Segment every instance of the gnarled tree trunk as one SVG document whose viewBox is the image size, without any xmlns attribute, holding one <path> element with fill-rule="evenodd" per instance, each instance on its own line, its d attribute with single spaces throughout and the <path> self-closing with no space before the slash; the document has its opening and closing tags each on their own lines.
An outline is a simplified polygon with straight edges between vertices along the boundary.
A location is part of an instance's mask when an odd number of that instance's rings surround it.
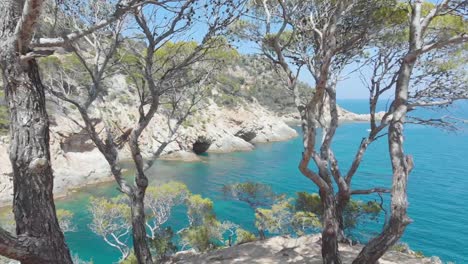
<svg viewBox="0 0 468 264">
<path fill-rule="evenodd" d="M 139 263 L 143 264 L 151 264 L 153 263 L 147 240 L 146 225 L 145 226 L 146 221 L 145 216 L 143 198 L 144 200 L 144 195 L 139 192 L 133 194 L 131 204 L 130 203 L 131 208 L 132 226 L 133 230 L 132 234 L 133 238 L 134 251 Z"/>
<path fill-rule="evenodd" d="M 26 237 L 25 242 L 31 241 L 27 238 L 33 238 L 35 243 L 27 243 L 27 250 L 32 257 L 14 256 L 24 264 L 32 263 L 55 263 L 59 264 L 72 263 L 70 254 L 57 220 L 53 195 L 53 174 L 50 161 L 49 140 L 49 122 L 46 110 L 44 90 L 39 74 L 36 62 L 32 60 L 23 65 L 15 61 L 10 61 L 9 65 L 2 61 L 5 88 L 10 114 L 10 128 L 11 134 L 10 155 L 13 171 L 14 198 L 13 207 L 16 225 L 16 233 L 19 238 Z"/>
<path fill-rule="evenodd" d="M 323 214 L 322 246 L 322 253 L 323 263 L 330 264 L 342 264 L 338 248 L 339 224 L 338 219 L 336 215 L 336 208 L 335 199 L 334 195 L 332 191 L 325 191 L 321 190 L 320 195 L 324 209 Z"/>
<path fill-rule="evenodd" d="M 363 249 L 358 256 L 353 262 L 353 264 L 370 264 L 377 263 L 378 259 L 392 246 L 400 239 L 403 234 L 406 227 L 411 221 L 407 214 L 407 182 L 409 174 L 413 167 L 413 162 L 411 157 L 404 154 L 403 145 L 403 133 L 404 123 L 407 111 L 407 103 L 410 78 L 415 62 L 415 57 L 407 56 L 401 65 L 396 86 L 394 106 L 395 110 L 389 126 L 388 141 L 393 173 L 393 178 L 391 206 L 391 216 L 388 224 L 380 235 L 371 240 Z"/>
<path fill-rule="evenodd" d="M 140 150 L 138 140 L 142 132 L 148 124 L 156 111 L 158 103 L 155 101 L 149 112 L 148 118 L 144 120 L 142 119 L 136 129 L 133 130 L 131 134 L 129 143 L 133 159 L 135 163 L 137 171 L 137 174 L 135 178 L 135 184 L 131 197 L 132 224 L 133 230 L 133 242 L 135 254 L 139 264 L 152 264 L 153 262 L 151 253 L 149 248 L 146 227 L 146 221 L 144 203 L 145 194 L 148 184 L 148 180 L 144 171 L 144 162 Z"/>
<path fill-rule="evenodd" d="M 51 166 L 49 143 L 49 122 L 46 110 L 46 103 L 43 85 L 39 76 L 38 66 L 35 59 L 21 60 L 21 56 L 28 52 L 27 48 L 34 32 L 35 25 L 40 14 L 43 1 L 4 1 L 0 6 L 1 17 L 0 22 L 0 64 L 2 71 L 5 92 L 10 114 L 10 159 L 12 164 L 14 193 L 13 208 L 17 235 L 16 239 L 0 229 L 0 254 L 20 261 L 25 264 L 49 263 L 54 264 L 62 264 L 73 263 L 57 219 L 53 197 L 53 172 Z"/>
</svg>

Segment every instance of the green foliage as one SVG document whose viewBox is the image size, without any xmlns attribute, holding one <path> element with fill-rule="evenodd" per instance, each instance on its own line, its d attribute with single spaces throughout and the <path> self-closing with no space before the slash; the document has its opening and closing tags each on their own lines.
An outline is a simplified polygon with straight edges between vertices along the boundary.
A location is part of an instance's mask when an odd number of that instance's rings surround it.
<svg viewBox="0 0 468 264">
<path fill-rule="evenodd" d="M 89 209 L 93 212 L 93 221 L 91 225 L 92 230 L 96 233 L 100 235 L 105 235 L 109 234 L 113 232 L 118 232 L 122 227 L 122 225 L 127 225 L 130 221 L 131 217 L 131 213 L 130 208 L 124 201 L 126 197 L 122 195 L 116 197 L 111 199 L 107 199 L 103 197 L 91 197 Z"/>
<path fill-rule="evenodd" d="M 50 73 L 49 74 L 60 69 L 62 63 L 58 57 L 56 56 L 51 55 L 51 56 L 42 57 L 38 59 L 38 63 L 40 67 L 40 68 L 43 72 L 46 71 L 46 73 Z"/>
<path fill-rule="evenodd" d="M 423 252 L 421 251 L 415 251 L 414 253 L 417 258 L 425 258 L 425 256 Z"/>
<path fill-rule="evenodd" d="M 297 198 L 295 204 L 295 210 L 298 211 L 309 212 L 321 215 L 323 211 L 323 208 L 320 197 L 318 194 L 314 193 L 310 194 L 306 192 L 298 192 L 297 194 Z"/>
<path fill-rule="evenodd" d="M 319 218 L 315 213 L 299 211 L 295 213 L 291 222 L 292 227 L 295 233 L 299 235 L 304 235 L 310 233 L 315 230 L 322 227 L 322 224 Z"/>
<path fill-rule="evenodd" d="M 272 190 L 271 186 L 264 184 L 253 182 L 245 182 L 243 183 L 239 183 L 228 185 L 223 185 L 223 192 L 225 196 L 241 201 L 245 202 L 253 208 L 269 206 L 273 204 L 275 200 L 280 197 Z"/>
<path fill-rule="evenodd" d="M 408 249 L 408 245 L 403 243 L 398 243 L 391 247 L 392 250 L 398 252 L 406 252 Z"/>
<path fill-rule="evenodd" d="M 239 57 L 237 50 L 230 47 L 225 38 L 220 37 L 209 40 L 203 47 L 194 41 L 183 41 L 175 42 L 169 41 L 158 47 L 154 54 L 155 63 L 164 69 L 169 69 L 174 67 L 182 62 L 192 54 L 196 52 L 204 54 L 203 60 L 208 60 L 220 62 L 224 65 L 234 63 Z"/>
<path fill-rule="evenodd" d="M 165 199 L 178 200 L 182 200 L 186 199 L 189 193 L 190 193 L 186 185 L 180 182 L 179 182 L 172 181 L 159 186 L 149 186 L 147 189 L 146 193 L 154 199 L 159 200 Z"/>
<path fill-rule="evenodd" d="M 212 240 L 210 233 L 210 228 L 207 226 L 193 226 L 195 227 L 191 227 L 183 232 L 183 240 L 193 248 L 199 252 L 203 252 L 207 251 L 216 247 L 216 245 Z"/>
<path fill-rule="evenodd" d="M 374 20 L 379 21 L 385 26 L 400 25 L 406 23 L 408 18 L 407 19 L 409 11 L 407 3 L 400 2 L 395 5 L 388 5 L 382 6 L 374 11 L 370 14 Z"/>
<path fill-rule="evenodd" d="M 242 244 L 255 241 L 257 240 L 256 236 L 248 231 L 240 228 L 239 227 L 236 231 L 237 240 L 236 241 L 237 244 Z"/>
<path fill-rule="evenodd" d="M 155 257 L 156 257 L 158 261 L 166 260 L 168 256 L 174 254 L 177 250 L 177 246 L 174 244 L 173 239 L 174 233 L 172 229 L 173 228 L 167 227 L 161 230 L 162 231 L 157 232 L 155 238 L 150 240 L 150 242 L 151 248 L 156 252 Z"/>
<path fill-rule="evenodd" d="M 188 211 L 188 215 L 191 226 L 199 226 L 205 224 L 211 224 L 216 221 L 216 217 L 213 211 L 213 201 L 208 198 L 204 198 L 200 195 L 196 194 L 198 195 L 193 195 L 189 197 L 187 203 Z"/>
<path fill-rule="evenodd" d="M 364 202 L 359 200 L 351 200 L 345 208 L 343 216 L 344 220 L 344 226 L 345 230 L 349 231 L 355 228 L 361 222 L 369 220 L 372 221 L 377 220 L 378 217 L 381 211 L 380 205 L 377 202 L 373 201 Z"/>
<path fill-rule="evenodd" d="M 75 53 L 68 53 L 70 54 L 63 55 L 59 57 L 57 56 L 49 56 L 41 58 L 38 61 L 41 72 L 43 79 L 47 82 L 56 77 L 57 73 L 62 73 L 70 78 L 68 81 L 73 82 L 82 86 L 89 85 L 92 81 L 90 76 L 85 67 L 79 58 Z"/>
<path fill-rule="evenodd" d="M 126 259 L 120 262 L 120 264 L 138 264 L 138 261 L 135 254 L 132 252 Z"/>
<path fill-rule="evenodd" d="M 273 65 L 263 57 L 250 55 L 242 55 L 237 64 L 225 71 L 217 78 L 218 82 L 217 87 L 219 94 L 213 98 L 218 105 L 231 106 L 235 106 L 240 103 L 242 98 L 249 102 L 254 98 L 262 105 L 273 111 L 285 113 L 295 111 L 295 105 L 292 93 L 286 88 L 287 86 L 281 76 L 275 69 Z M 313 89 L 305 83 L 299 82 L 297 87 L 305 100 L 310 99 L 313 94 Z"/>
<path fill-rule="evenodd" d="M 290 232 L 291 220 L 293 217 L 293 213 L 292 211 L 293 207 L 291 204 L 291 199 L 282 199 L 278 201 L 269 209 L 260 208 L 256 210 L 255 216 L 256 220 L 255 225 L 260 230 L 265 230 L 273 234 L 284 234 Z"/>
<path fill-rule="evenodd" d="M 16 226 L 13 213 L 11 209 L 7 209 L 3 208 L 5 209 L 0 210 L 0 223 L 3 229 L 12 233 L 14 233 L 15 232 L 15 228 Z"/>
<path fill-rule="evenodd" d="M 0 135 L 4 135 L 8 133 L 9 129 L 9 113 L 6 106 L 0 105 Z"/>
<path fill-rule="evenodd" d="M 199 195 L 192 195 L 187 200 L 189 222 L 190 226 L 181 233 L 182 243 L 190 246 L 196 250 L 202 252 L 224 245 L 223 236 L 226 230 L 225 225 L 221 224 L 216 218 L 216 216 L 213 210 L 213 202 L 208 198 L 204 198 Z"/>
<path fill-rule="evenodd" d="M 184 203 L 190 194 L 187 186 L 179 182 L 174 182 L 172 181 L 159 186 L 151 186 L 147 188 L 145 199 L 145 205 L 147 209 L 146 215 L 147 219 L 147 225 L 150 229 L 151 233 L 151 237 L 153 237 L 160 231 L 160 227 L 169 220 L 174 206 L 180 205 Z"/>
<path fill-rule="evenodd" d="M 350 231 L 356 227 L 360 222 L 369 220 L 374 222 L 378 217 L 381 212 L 380 204 L 375 201 L 364 202 L 359 200 L 350 200 L 343 213 L 344 226 L 345 230 Z M 295 210 L 300 212 L 307 213 L 312 213 L 319 217 L 322 215 L 323 211 L 321 200 L 319 195 L 315 193 L 311 194 L 304 192 L 298 192 L 295 204 Z"/>
<path fill-rule="evenodd" d="M 61 228 L 63 232 L 68 232 L 75 231 L 76 228 L 73 222 L 74 213 L 68 210 L 61 209 L 57 209 L 57 211 L 56 212 L 60 227 Z"/>
</svg>

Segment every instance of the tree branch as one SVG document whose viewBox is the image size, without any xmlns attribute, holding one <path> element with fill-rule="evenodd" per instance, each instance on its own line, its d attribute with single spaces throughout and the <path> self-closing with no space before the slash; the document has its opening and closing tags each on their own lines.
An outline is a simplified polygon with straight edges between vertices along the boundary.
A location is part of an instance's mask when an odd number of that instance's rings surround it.
<svg viewBox="0 0 468 264">
<path fill-rule="evenodd" d="M 430 102 L 418 101 L 411 103 L 408 106 L 409 108 L 420 107 L 442 106 L 451 104 L 452 103 L 457 100 L 464 100 L 468 99 L 468 97 L 458 97 L 454 98 L 443 100 L 434 101 Z"/>
<path fill-rule="evenodd" d="M 425 45 L 421 49 L 416 51 L 417 52 L 421 54 L 424 53 L 431 51 L 431 50 L 441 48 L 449 45 L 462 43 L 468 41 L 468 36 L 467 32 L 462 34 L 458 35 L 445 40 L 440 41 Z"/>
<path fill-rule="evenodd" d="M 107 26 L 116 21 L 126 14 L 129 11 L 133 9 L 146 3 L 146 1 L 142 0 L 130 0 L 125 4 L 122 3 L 117 6 L 116 10 L 108 19 L 100 21 L 93 26 L 89 28 L 82 30 L 78 30 L 64 36 L 60 38 L 40 38 L 33 41 L 30 46 L 32 48 L 57 47 L 65 46 L 67 44 L 80 38 L 90 34 L 98 30 Z"/>
<path fill-rule="evenodd" d="M 33 253 L 29 252 L 27 246 L 26 246 L 29 239 L 28 237 L 17 238 L 13 236 L 7 231 L 0 227 L 0 255 L 13 259 L 20 261 L 28 259 L 33 257 Z"/>
<path fill-rule="evenodd" d="M 44 0 L 29 0 L 24 3 L 21 19 L 19 20 L 15 29 L 15 34 L 19 51 L 22 54 L 26 53 L 27 50 L 32 38 L 35 31 L 35 27 L 37 23 L 40 16 Z"/>
<path fill-rule="evenodd" d="M 375 193 L 391 193 L 391 190 L 387 188 L 371 188 L 373 189 L 363 190 L 353 190 L 349 193 L 352 195 L 368 194 Z"/>
</svg>

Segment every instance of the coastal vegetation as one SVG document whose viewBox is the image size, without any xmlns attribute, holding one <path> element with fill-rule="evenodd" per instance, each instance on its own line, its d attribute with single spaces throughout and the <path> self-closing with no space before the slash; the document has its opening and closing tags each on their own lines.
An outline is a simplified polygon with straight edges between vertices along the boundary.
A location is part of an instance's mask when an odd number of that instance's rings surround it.
<svg viewBox="0 0 468 264">
<path fill-rule="evenodd" d="M 2 193 L 10 185 L 13 193 L 13 212 L 0 229 L 0 255 L 24 264 L 50 263 L 65 264 L 82 262 L 69 249 L 63 233 L 74 231 L 73 212 L 56 209 L 54 198 L 54 170 L 51 135 L 63 136 L 58 152 L 98 150 L 121 195 L 113 197 L 92 197 L 89 201 L 90 229 L 111 247 L 120 252 L 120 263 L 161 263 L 169 260 L 176 252 L 191 249 L 197 252 L 205 252 L 266 239 L 276 235 L 300 236 L 321 233 L 320 245 L 323 264 L 343 264 L 338 243 L 364 242 L 352 264 L 376 263 L 388 251 L 397 246 L 411 220 L 408 214 L 407 183 L 415 162 L 405 151 L 405 124 L 411 123 L 454 129 L 462 120 L 450 116 L 436 119 L 410 115 L 418 108 L 449 106 L 458 100 L 468 99 L 466 56 L 468 39 L 466 1 L 450 0 L 435 3 L 418 0 L 403 2 L 391 0 L 354 1 L 214 0 L 183 0 L 63 1 L 33 0 L 17 1 L 9 0 L 1 2 L 0 35 L 0 65 L 3 77 L 0 107 L 0 134 L 9 133 L 9 138 L 1 141 L 9 146 L 12 182 L 0 185 Z M 261 113 L 271 111 L 278 115 L 298 113 L 303 144 L 298 169 L 317 189 L 317 193 L 298 192 L 294 198 L 275 192 L 271 186 L 255 182 L 228 183 L 221 188 L 225 198 L 245 203 L 252 209 L 256 231 L 217 217 L 212 200 L 190 191 L 184 184 L 172 181 L 155 185 L 149 185 L 148 168 L 157 168 L 156 160 L 164 154 L 173 154 L 175 148 L 201 155 L 212 147 L 231 149 L 235 141 L 244 150 L 252 149 L 255 140 L 270 141 L 264 130 L 280 131 L 289 137 L 296 132 L 285 125 L 259 124 L 238 121 L 234 117 L 250 106 L 257 120 L 262 120 Z M 344 169 L 334 153 L 340 147 L 334 144 L 341 110 L 337 103 L 337 87 L 346 76 L 346 72 L 359 73 L 369 91 L 369 131 L 358 145 L 349 168 Z M 385 137 L 387 142 L 393 182 L 391 186 L 376 186 L 371 182 L 366 189 L 356 189 L 353 184 L 370 144 Z M 223 118 L 237 126 L 226 144 L 206 132 L 212 127 L 210 109 L 230 109 L 234 114 Z M 360 239 L 358 228 L 383 219 L 381 232 L 366 242 Z M 175 210 L 186 216 L 186 225 L 178 230 L 168 224 Z M 121 156 L 126 152 L 134 169 L 132 177 L 125 177 Z M 49 131 L 63 121 L 71 130 L 68 137 Z M 391 102 L 382 114 L 376 110 L 384 94 L 391 94 Z M 260 54 L 242 54 L 234 45 L 254 46 Z M 312 76 L 311 84 L 301 81 L 304 74 Z"/>
</svg>

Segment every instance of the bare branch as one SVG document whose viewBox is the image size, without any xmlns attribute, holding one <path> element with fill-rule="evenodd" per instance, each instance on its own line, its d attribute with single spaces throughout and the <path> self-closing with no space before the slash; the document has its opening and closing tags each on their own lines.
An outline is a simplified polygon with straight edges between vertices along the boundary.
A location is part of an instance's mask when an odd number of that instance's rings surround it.
<svg viewBox="0 0 468 264">
<path fill-rule="evenodd" d="M 360 195 L 364 194 L 381 193 L 391 193 L 391 189 L 385 188 L 371 188 L 373 189 L 363 190 L 353 190 L 351 191 L 351 195 Z"/>
<path fill-rule="evenodd" d="M 428 44 L 424 46 L 419 50 L 414 51 L 420 54 L 426 53 L 430 51 L 435 49 L 439 49 L 447 46 L 466 42 L 468 41 L 468 36 L 467 32 L 457 36 L 454 36 L 448 39 L 435 42 Z"/>
<path fill-rule="evenodd" d="M 32 41 L 30 47 L 34 48 L 55 47 L 59 47 L 64 46 L 70 43 L 90 34 L 111 24 L 120 19 L 128 12 L 139 6 L 140 6 L 148 2 L 152 2 L 154 1 L 134 0 L 129 0 L 125 1 L 120 1 L 114 13 L 109 16 L 110 17 L 97 23 L 91 27 L 86 29 L 78 30 L 60 38 L 40 38 Z"/>
<path fill-rule="evenodd" d="M 32 246 L 33 239 L 27 237 L 23 237 L 19 238 L 15 237 L 5 230 L 0 227 L 0 254 L 3 256 L 20 261 L 30 259 L 36 257 L 33 253 L 28 250 L 28 246 Z"/>
<path fill-rule="evenodd" d="M 45 1 L 43 0 L 27 0 L 24 4 L 21 18 L 18 22 L 15 30 L 15 34 L 18 45 L 18 48 L 21 55 L 27 52 L 30 43 L 35 31 L 35 27 L 40 16 L 43 5 Z"/>
</svg>

